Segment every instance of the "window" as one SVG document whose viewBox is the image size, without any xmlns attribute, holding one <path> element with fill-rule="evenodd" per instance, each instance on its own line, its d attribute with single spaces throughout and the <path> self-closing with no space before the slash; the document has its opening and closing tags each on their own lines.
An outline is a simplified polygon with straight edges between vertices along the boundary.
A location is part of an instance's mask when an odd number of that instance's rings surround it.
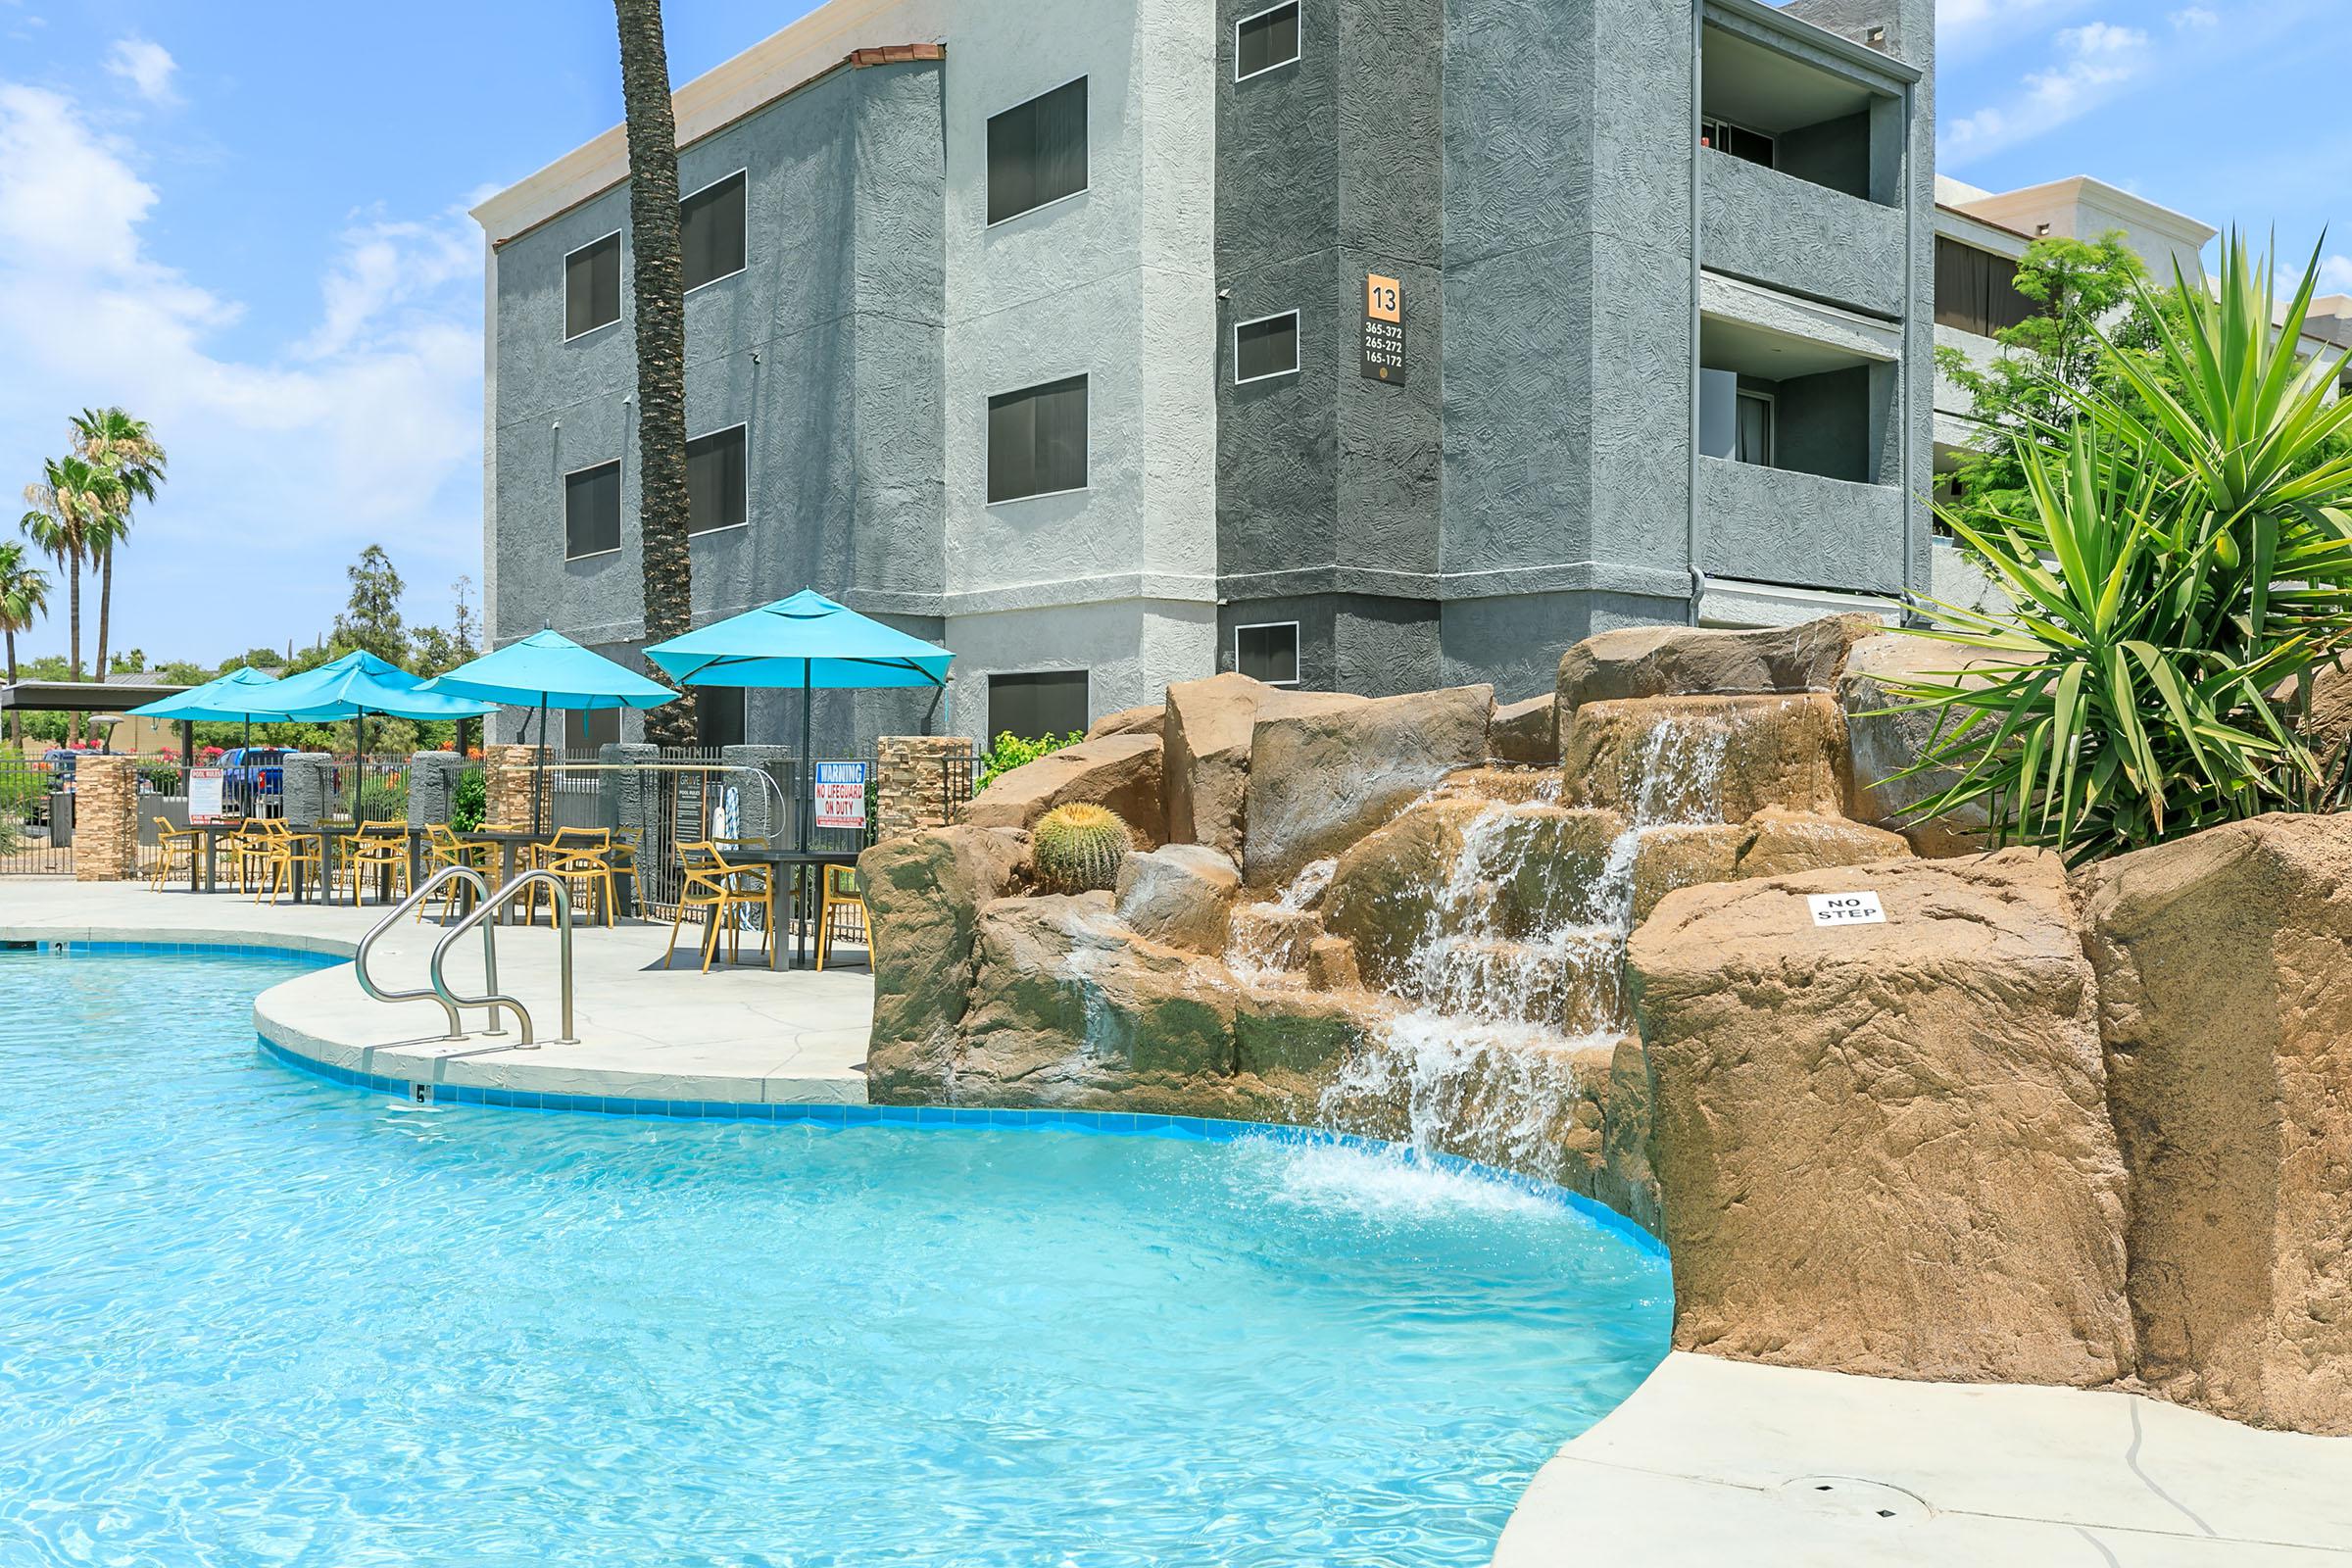
<svg viewBox="0 0 2352 1568">
<path fill-rule="evenodd" d="M 746 267 L 745 211 L 746 175 L 740 171 L 684 198 L 680 204 L 681 237 L 685 288 L 689 290 L 739 271 Z"/>
<path fill-rule="evenodd" d="M 1238 626 L 1235 635 L 1236 668 L 1242 674 L 1271 685 L 1297 685 L 1299 679 L 1299 625 L 1296 622 Z"/>
<path fill-rule="evenodd" d="M 698 747 L 709 749 L 744 744 L 746 733 L 746 688 L 702 686 L 694 689 Z"/>
<path fill-rule="evenodd" d="M 989 400 L 988 466 L 988 501 L 993 503 L 1084 488 L 1088 484 L 1087 377 L 1081 376 L 994 397 Z"/>
<path fill-rule="evenodd" d="M 564 476 L 564 505 L 567 560 L 618 551 L 620 546 L 621 471 L 617 461 L 570 472 Z"/>
<path fill-rule="evenodd" d="M 620 314 L 620 235 L 616 231 L 568 254 L 565 258 L 565 337 L 576 337 L 617 320 Z"/>
<path fill-rule="evenodd" d="M 1936 323 L 1988 337 L 2031 318 L 2041 307 L 2016 289 L 2017 263 L 2012 259 L 1939 236 L 1936 242 Z"/>
<path fill-rule="evenodd" d="M 1236 80 L 1241 80 L 1297 61 L 1300 58 L 1300 8 L 1296 0 L 1242 18 L 1236 24 Z"/>
<path fill-rule="evenodd" d="M 1737 447 L 1734 456 L 1738 462 L 1769 466 L 1775 462 L 1777 404 L 1772 394 L 1741 389 L 1738 394 Z"/>
<path fill-rule="evenodd" d="M 991 118 L 987 123 L 987 222 L 994 224 L 1088 188 L 1087 81 L 1083 77 Z"/>
<path fill-rule="evenodd" d="M 990 675 L 989 680 L 989 736 L 1009 733 L 1027 740 L 1083 731 L 1088 727 L 1088 671 L 1081 669 Z"/>
<path fill-rule="evenodd" d="M 573 752 L 593 751 L 607 744 L 617 744 L 620 738 L 618 710 L 568 710 L 565 715 L 565 750 Z"/>
<path fill-rule="evenodd" d="M 1235 329 L 1235 378 L 1238 383 L 1294 373 L 1299 369 L 1299 316 L 1295 311 L 1238 323 Z"/>
<path fill-rule="evenodd" d="M 686 447 L 689 499 L 688 533 L 692 535 L 744 525 L 749 518 L 746 463 L 746 426 L 739 425 L 690 440 Z"/>
<path fill-rule="evenodd" d="M 1715 148 L 1736 157 L 1769 168 L 1776 166 L 1776 146 L 1774 137 L 1736 125 L 1720 119 L 1702 118 L 1700 124 L 1701 145 Z"/>
</svg>

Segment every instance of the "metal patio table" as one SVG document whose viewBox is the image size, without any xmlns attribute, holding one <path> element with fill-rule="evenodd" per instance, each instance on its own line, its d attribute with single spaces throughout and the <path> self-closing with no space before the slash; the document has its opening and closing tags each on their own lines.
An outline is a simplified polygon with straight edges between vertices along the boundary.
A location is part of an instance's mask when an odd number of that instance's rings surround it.
<svg viewBox="0 0 2352 1568">
<path fill-rule="evenodd" d="M 729 865 L 768 867 L 771 876 L 780 875 L 788 868 L 798 871 L 816 867 L 855 866 L 861 852 L 854 850 L 823 850 L 729 845 L 723 855 Z M 793 897 L 794 959 L 787 967 L 809 968 L 809 941 L 817 906 L 815 879 L 805 875 L 795 875 Z"/>
</svg>

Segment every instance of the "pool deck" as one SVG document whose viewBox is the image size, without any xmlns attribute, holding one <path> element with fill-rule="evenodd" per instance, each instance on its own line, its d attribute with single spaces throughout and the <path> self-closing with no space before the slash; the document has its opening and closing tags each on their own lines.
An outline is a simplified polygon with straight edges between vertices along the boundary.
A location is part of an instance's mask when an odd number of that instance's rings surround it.
<svg viewBox="0 0 2352 1568">
<path fill-rule="evenodd" d="M 844 949 L 845 968 L 823 972 L 769 970 L 752 960 L 700 973 L 692 926 L 681 936 L 676 968 L 662 969 L 667 925 L 621 923 L 612 928 L 581 927 L 574 936 L 575 1045 L 559 1045 L 558 938 L 549 928 L 502 927 L 497 942 L 501 988 L 531 1011 L 540 1049 L 519 1051 L 514 1034 L 444 1041 L 445 1015 L 431 1001 L 385 1004 L 364 995 L 347 963 L 300 976 L 266 991 L 254 1004 L 256 1031 L 287 1052 L 327 1064 L 396 1080 L 542 1093 L 670 1101 L 863 1103 L 873 990 L 861 950 Z M 255 904 L 247 896 L 149 890 L 146 885 L 12 877 L 0 880 L 0 940 L 97 941 L 251 945 L 349 956 L 380 908 Z M 377 945 L 372 971 L 386 990 L 422 989 L 439 926 L 405 919 Z M 452 955 L 448 977 L 461 994 L 480 992 L 481 945 L 470 933 Z M 467 1028 L 482 1028 L 482 1011 L 467 1009 Z"/>
<path fill-rule="evenodd" d="M 1674 1352 L 1628 1400 L 1544 1465 L 1519 1505 L 1494 1558 L 1494 1568 L 1560 1568 L 1596 1563 L 1740 1564 L 1741 1568 L 2287 1568 L 2352 1562 L 2352 1439 L 2265 1432 L 2132 1394 L 2014 1386 L 1914 1383 L 1758 1365 Z"/>
<path fill-rule="evenodd" d="M 2352 1563 L 2352 1441 L 2258 1431 L 2139 1396 L 2028 1387 L 1911 1383 L 1754 1365 L 1675 1352 L 1627 1401 L 1541 1469 L 1500 1540 L 1493 1568 L 1573 1568 L 1613 1561 L 1799 1568 L 1904 1565 L 1908 1568 L 2259 1568 Z M 866 971 L 795 972 L 659 967 L 666 926 L 581 930 L 574 955 L 579 1043 L 517 1052 L 511 1038 L 440 1042 L 436 1005 L 370 1002 L 342 963 L 269 989 L 255 1004 L 256 1029 L 285 1050 L 338 1067 L 413 1082 L 666 1101 L 862 1103 L 873 988 Z M 348 956 L 379 911 L 255 905 L 245 898 L 14 876 L 0 880 L 0 940 L 232 944 Z M 544 1039 L 556 1034 L 556 941 L 550 930 L 507 927 L 499 939 L 503 987 L 532 1009 Z M 380 945 L 379 984 L 420 988 L 436 926 L 406 921 Z M 452 965 L 462 990 L 479 979 L 479 943 L 468 940 Z"/>
</svg>

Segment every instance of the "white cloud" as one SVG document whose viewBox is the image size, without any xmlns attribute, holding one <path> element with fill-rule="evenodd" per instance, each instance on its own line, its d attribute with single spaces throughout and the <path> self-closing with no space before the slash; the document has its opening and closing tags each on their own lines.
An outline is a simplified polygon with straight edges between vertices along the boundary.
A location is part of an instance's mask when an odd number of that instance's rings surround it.
<svg viewBox="0 0 2352 1568">
<path fill-rule="evenodd" d="M 2176 28 L 2183 30 L 2202 30 L 2217 27 L 2221 19 L 2212 11 L 2200 6 L 2192 6 L 2172 13 L 2169 20 Z"/>
<path fill-rule="evenodd" d="M 2029 73 L 2011 97 L 1946 122 L 1938 153 L 1939 162 L 1955 167 L 2044 133 L 2097 107 L 2145 72 L 2151 62 L 2150 35 L 2138 28 L 2097 21 L 2060 30 L 2053 39 L 2059 60 L 2047 69 Z"/>
<path fill-rule="evenodd" d="M 324 278 L 317 325 L 283 346 L 225 346 L 245 309 L 152 252 L 147 226 L 163 196 L 135 168 L 135 151 L 97 127 L 79 104 L 55 90 L 0 81 L 0 477 L 9 484 L 64 445 L 65 416 L 85 405 L 120 404 L 153 422 L 172 456 L 171 484 L 144 514 L 117 574 L 118 640 L 166 657 L 217 657 L 321 628 L 344 597 L 343 567 L 364 543 L 383 541 L 438 619 L 444 584 L 461 569 L 478 574 L 479 377 L 478 239 L 458 208 L 419 221 L 368 214 L 353 220 Z M 236 603 L 190 607 L 188 589 L 226 588 L 231 560 L 246 590 Z M 61 647 L 65 629 L 54 621 L 34 641 L 37 652 Z"/>
<path fill-rule="evenodd" d="M 172 85 L 177 68 L 174 59 L 162 45 L 132 34 L 115 41 L 105 58 L 104 67 L 109 74 L 129 82 L 141 97 L 151 103 L 162 105 L 176 101 Z"/>
<path fill-rule="evenodd" d="M 2324 258 L 2321 267 L 2318 295 L 2352 294 L 2352 256 L 2333 254 Z M 2291 289 L 2291 280 L 2286 286 Z"/>
</svg>

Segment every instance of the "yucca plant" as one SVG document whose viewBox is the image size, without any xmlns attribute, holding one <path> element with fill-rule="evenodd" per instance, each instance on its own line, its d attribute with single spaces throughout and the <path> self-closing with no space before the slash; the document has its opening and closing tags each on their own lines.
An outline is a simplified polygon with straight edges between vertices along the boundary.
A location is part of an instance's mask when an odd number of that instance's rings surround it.
<svg viewBox="0 0 2352 1568">
<path fill-rule="evenodd" d="M 1916 808 L 1924 816 L 1984 805 L 1996 841 L 2050 846 L 2077 863 L 2262 812 L 2341 803 L 2342 760 L 2316 758 L 2297 734 L 2289 708 L 2308 690 L 2307 671 L 2352 640 L 2352 401 L 2331 401 L 2344 358 L 2298 360 L 2299 333 L 2319 277 L 2316 253 L 2289 307 L 2278 313 L 2268 265 L 2233 235 L 2225 246 L 2220 286 L 2186 280 L 2165 305 L 2152 368 L 2104 344 L 2137 404 L 2093 389 L 2073 395 L 2081 417 L 2061 438 L 2019 438 L 2024 503 L 1988 516 L 1941 513 L 1957 539 L 2013 597 L 2012 612 L 1990 616 L 1940 604 L 1926 635 L 2013 664 L 1888 683 L 1910 710 L 1936 713 L 1936 734 L 1912 772 L 1949 769 L 1956 779 Z"/>
<path fill-rule="evenodd" d="M 1057 892 L 1074 893 L 1113 889 L 1121 861 L 1134 846 L 1130 829 L 1117 814 L 1099 805 L 1076 803 L 1054 808 L 1041 816 L 1032 829 L 1032 859 L 1039 881 Z"/>
</svg>

